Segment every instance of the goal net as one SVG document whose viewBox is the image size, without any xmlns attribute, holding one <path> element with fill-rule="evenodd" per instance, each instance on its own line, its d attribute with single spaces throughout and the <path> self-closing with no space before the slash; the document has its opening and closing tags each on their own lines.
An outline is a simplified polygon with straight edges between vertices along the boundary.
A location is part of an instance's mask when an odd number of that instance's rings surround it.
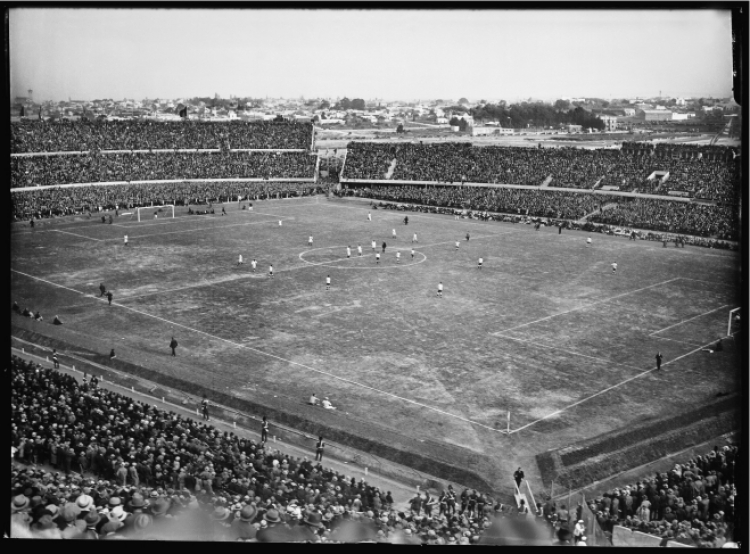
<svg viewBox="0 0 750 554">
<path fill-rule="evenodd" d="M 741 308 L 737 308 L 730 310 L 729 315 L 727 331 L 727 336 L 732 337 L 736 334 L 741 331 Z"/>
<path fill-rule="evenodd" d="M 166 205 L 161 205 L 142 207 L 136 208 L 137 219 L 139 222 L 143 219 L 152 219 L 160 217 L 168 217 L 175 218 L 175 206 L 171 203 Z"/>
</svg>

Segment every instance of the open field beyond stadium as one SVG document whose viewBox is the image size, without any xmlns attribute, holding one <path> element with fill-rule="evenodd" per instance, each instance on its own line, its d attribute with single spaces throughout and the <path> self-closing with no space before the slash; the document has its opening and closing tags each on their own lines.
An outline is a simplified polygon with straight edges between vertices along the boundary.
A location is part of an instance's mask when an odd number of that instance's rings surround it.
<svg viewBox="0 0 750 554">
<path fill-rule="evenodd" d="M 252 212 L 227 204 L 228 216 L 189 216 L 178 206 L 176 218 L 154 218 L 147 209 L 142 223 L 127 215 L 111 226 L 92 221 L 14 230 L 12 240 L 11 300 L 45 315 L 44 323 L 22 322 L 40 332 L 104 354 L 115 348 L 118 358 L 272 406 L 275 396 L 305 400 L 312 393 L 329 397 L 355 430 L 360 420 L 376 426 L 382 434 L 377 440 L 420 448 L 419 441 L 439 442 L 453 452 L 491 456 L 498 468 L 483 470 L 489 481 L 506 480 L 514 465 L 530 461 L 534 454 L 642 421 L 677 414 L 738 387 L 737 356 L 730 340 L 724 353 L 711 355 L 700 349 L 725 334 L 728 310 L 741 304 L 735 284 L 737 253 L 696 248 L 664 248 L 659 244 L 594 234 L 591 248 L 585 246 L 586 234 L 505 223 L 456 220 L 448 216 L 376 210 L 367 222 L 367 203 L 305 199 L 258 202 Z M 100 281 L 115 293 L 112 307 L 97 296 Z M 370 241 L 389 244 L 377 266 Z M 170 358 L 168 344 L 172 334 L 179 340 L 178 358 Z M 659 349 L 665 357 L 661 372 L 655 372 L 654 356 Z M 61 328 L 47 324 L 56 314 L 66 323 Z M 444 283 L 444 298 L 436 298 L 437 282 Z M 420 239 L 411 258 L 413 232 Z M 331 292 L 325 290 L 325 276 L 332 276 Z M 252 258 L 259 260 L 256 274 L 249 268 Z M 317 412 L 310 408 L 305 416 L 314 421 Z M 511 412 L 510 437 L 504 433 Z M 246 264 L 236 265 L 240 253 Z"/>
</svg>

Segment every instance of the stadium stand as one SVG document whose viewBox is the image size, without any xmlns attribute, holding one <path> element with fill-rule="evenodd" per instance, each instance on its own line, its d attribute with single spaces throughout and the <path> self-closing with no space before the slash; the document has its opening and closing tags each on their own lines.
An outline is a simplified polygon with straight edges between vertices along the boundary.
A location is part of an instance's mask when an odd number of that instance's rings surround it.
<svg viewBox="0 0 750 554">
<path fill-rule="evenodd" d="M 716 447 L 706 455 L 699 455 L 682 464 L 677 464 L 670 472 L 661 472 L 630 485 L 608 491 L 594 499 L 589 506 L 604 531 L 612 534 L 615 547 L 623 544 L 617 544 L 617 527 L 661 537 L 663 541 L 673 540 L 683 544 L 701 547 L 719 547 L 733 539 L 733 530 L 735 526 L 735 467 L 740 461 L 741 451 L 737 445 Z"/>
<path fill-rule="evenodd" d="M 233 151 L 211 152 L 172 152 L 151 153 L 119 153 L 93 156 L 89 155 L 72 155 L 17 157 L 11 157 L 11 187 L 49 186 L 63 184 L 129 181 L 236 178 L 272 179 L 276 178 L 297 179 L 313 179 L 317 157 L 304 152 L 241 152 Z"/>
<path fill-rule="evenodd" d="M 311 182 L 178 182 L 98 186 L 58 187 L 19 191 L 11 195 L 13 220 L 38 219 L 65 215 L 95 213 L 101 210 L 122 210 L 145 206 L 171 204 L 179 206 L 202 205 L 214 202 L 232 202 L 242 200 L 255 200 L 309 196 L 324 192 L 323 188 Z"/>
<path fill-rule="evenodd" d="M 479 147 L 464 143 L 427 144 L 400 144 L 394 145 L 354 142 L 349 144 L 343 179 L 370 180 L 394 180 L 429 182 L 505 184 L 540 186 L 549 178 L 548 187 L 587 189 L 606 187 L 622 191 L 664 195 L 677 195 L 700 198 L 721 203 L 737 203 L 738 160 L 736 150 L 726 147 L 673 145 L 641 148 L 641 143 L 626 143 L 619 149 Z M 389 171 L 395 161 L 395 169 Z"/>
<path fill-rule="evenodd" d="M 738 240 L 738 206 L 704 204 L 673 201 L 651 197 L 634 198 L 544 189 L 524 189 L 471 186 L 430 186 L 384 185 L 370 183 L 349 188 L 340 194 L 351 193 L 361 197 L 377 199 L 389 203 L 412 203 L 428 207 L 448 208 L 444 213 L 451 213 L 455 210 L 471 210 L 480 213 L 467 215 L 484 219 L 498 219 L 482 213 L 492 212 L 554 219 L 577 220 L 588 214 L 588 222 L 657 231 L 665 233 L 704 237 L 711 240 L 685 239 L 691 244 L 721 247 L 726 248 L 725 240 Z M 568 222 L 566 226 L 573 229 L 582 228 L 581 224 Z M 660 240 L 661 236 L 654 235 L 645 239 Z M 602 211 L 604 204 L 615 204 Z M 589 230 L 607 231 L 606 227 Z"/>
<path fill-rule="evenodd" d="M 278 122 L 185 122 L 123 121 L 89 122 L 84 120 L 75 122 L 52 122 L 32 121 L 11 124 L 11 153 L 159 149 L 287 149 L 310 150 L 312 143 L 313 128 L 311 123 Z"/>
<path fill-rule="evenodd" d="M 417 493 L 404 511 L 397 510 L 389 493 L 306 459 L 294 458 L 257 442 L 221 432 L 208 424 L 175 414 L 101 388 L 95 381 L 79 383 L 74 377 L 10 355 L 12 425 L 11 518 L 14 537 L 32 533 L 47 538 L 183 538 L 188 524 L 203 540 L 245 540 L 253 542 L 371 542 L 429 544 L 476 544 L 493 517 L 519 517 L 484 494 L 466 488 L 459 496 L 450 487 L 437 497 Z"/>
</svg>

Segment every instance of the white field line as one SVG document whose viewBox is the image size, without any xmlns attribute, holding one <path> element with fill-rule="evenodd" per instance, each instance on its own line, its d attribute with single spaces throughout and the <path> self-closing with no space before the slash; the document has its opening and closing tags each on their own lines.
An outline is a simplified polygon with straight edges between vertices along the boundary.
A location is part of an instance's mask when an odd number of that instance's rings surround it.
<svg viewBox="0 0 750 554">
<path fill-rule="evenodd" d="M 493 336 L 530 344 L 534 346 L 562 351 L 570 354 L 587 358 L 596 361 L 612 365 L 617 365 L 640 371 L 642 368 L 622 363 L 615 362 L 607 359 L 588 355 L 562 348 L 545 344 L 535 340 L 530 340 L 513 337 L 505 335 L 498 335 L 493 333 Z"/>
<path fill-rule="evenodd" d="M 679 322 L 661 329 L 654 331 L 649 335 L 652 336 L 672 328 L 683 324 L 693 320 L 704 316 L 729 306 L 730 305 L 723 305 L 719 307 L 706 312 L 702 314 L 697 315 L 688 319 L 683 320 Z"/>
<path fill-rule="evenodd" d="M 604 389 L 565 407 L 555 411 L 516 429 L 511 430 L 510 435 L 527 428 L 537 423 L 561 413 L 604 393 L 619 387 L 627 383 L 650 373 L 657 371 L 655 367 L 654 368 L 644 371 L 621 382 Z M 716 342 L 713 340 L 702 346 L 696 348 L 663 364 L 662 367 L 673 363 L 705 348 Z"/>
<path fill-rule="evenodd" d="M 191 229 L 161 232 L 142 235 L 129 235 L 129 239 L 135 239 L 172 234 L 195 232 L 203 232 L 210 231 L 214 229 L 223 229 L 233 227 L 275 223 L 274 219 L 265 221 L 260 221 L 240 223 L 225 225 L 218 225 L 210 227 L 202 227 Z M 118 237 L 119 238 L 101 239 L 96 239 L 103 241 L 120 241 L 123 239 Z"/>
<path fill-rule="evenodd" d="M 673 339 L 656 335 L 650 335 L 651 338 L 662 340 L 667 340 L 669 341 L 687 345 L 692 346 L 698 346 L 698 344 L 696 343 Z"/>
<path fill-rule="evenodd" d="M 187 217 L 188 216 L 174 217 L 175 218 L 164 216 L 160 222 L 145 223 L 139 222 L 136 220 L 123 223 L 114 223 L 111 225 L 115 226 L 129 228 L 136 228 L 154 226 L 160 226 L 181 223 L 188 221 L 194 221 L 198 218 L 204 218 L 212 216 L 217 217 L 217 214 L 195 214 L 195 218 L 193 216 Z M 220 214 L 218 214 L 219 218 Z"/>
<path fill-rule="evenodd" d="M 344 265 L 337 265 L 339 261 L 351 259 L 370 257 L 374 257 L 376 253 L 368 253 L 361 256 L 352 254 L 351 258 L 340 258 L 336 260 L 321 262 L 310 262 L 304 259 L 304 255 L 310 252 L 318 250 L 335 249 L 342 249 L 346 248 L 342 246 L 334 246 L 332 247 L 325 247 L 317 248 L 305 251 L 299 254 L 299 258 L 308 265 L 313 266 L 327 266 L 339 269 L 371 270 L 381 268 L 385 269 L 394 267 L 396 268 L 416 265 L 422 263 L 428 259 L 424 253 L 415 251 L 415 253 L 421 255 L 422 259 L 416 262 L 398 263 L 395 265 L 382 266 L 378 265 L 365 267 L 356 266 L 352 267 L 348 267 Z M 285 269 L 279 270 L 279 272 L 285 271 L 289 271 L 306 267 L 304 266 L 292 266 Z M 394 250 L 409 252 L 409 247 L 390 247 Z M 383 261 L 385 261 L 385 255 L 381 254 Z M 388 258 L 393 259 L 393 255 Z"/>
<path fill-rule="evenodd" d="M 99 239 L 83 235 L 62 230 L 56 229 L 52 230 L 50 230 L 58 233 L 62 233 L 82 238 L 99 242 L 106 240 L 107 239 Z"/>
<path fill-rule="evenodd" d="M 255 273 L 250 273 L 220 278 L 212 281 L 192 284 L 171 289 L 161 290 L 130 296 L 123 296 L 120 300 L 129 300 L 159 294 L 211 286 L 220 285 L 230 282 L 245 279 L 255 279 L 266 278 L 265 270 L 261 270 Z M 348 267 L 344 265 L 336 265 L 336 261 L 326 262 L 310 262 L 302 258 L 303 251 L 299 258 L 306 263 L 303 265 L 291 266 L 281 269 L 274 269 L 274 275 L 279 273 L 292 271 L 305 268 L 309 266 L 318 266 L 322 265 L 340 269 L 373 270 L 380 268 L 386 269 L 411 266 L 423 263 L 427 258 L 426 254 L 419 252 L 423 259 L 416 262 L 385 266 L 359 267 Z M 373 254 L 363 254 L 362 258 L 375 255 Z M 346 258 L 342 258 L 338 261 L 346 260 Z M 353 255 L 351 259 L 356 258 Z"/>
<path fill-rule="evenodd" d="M 122 227 L 134 227 L 136 228 L 152 226 L 157 226 L 195 221 L 198 218 L 221 219 L 221 213 L 216 214 L 195 214 L 192 216 L 182 216 L 173 218 L 165 217 L 164 221 L 149 223 L 129 222 L 130 224 L 112 224 Z M 227 212 L 226 217 L 247 216 L 255 214 L 280 218 L 289 219 L 289 216 L 284 216 L 277 214 L 272 214 L 247 210 L 238 213 L 234 212 Z"/>
<path fill-rule="evenodd" d="M 645 290 L 663 285 L 681 279 L 679 278 L 674 278 L 631 291 L 619 294 L 612 297 L 600 300 L 575 308 L 554 314 L 529 322 L 499 331 L 491 334 L 494 335 L 500 335 L 509 331 L 530 325 L 569 313 L 607 302 Z"/>
<path fill-rule="evenodd" d="M 137 309 L 113 302 L 112 305 L 161 321 L 170 325 L 184 329 L 228 344 L 238 348 L 243 349 L 293 365 L 349 384 L 394 398 L 441 414 L 450 417 L 500 433 L 504 433 L 507 431 L 494 428 L 422 403 L 348 379 L 335 375 L 331 373 L 271 354 L 252 347 L 240 344 L 190 327 Z M 82 292 L 44 279 L 11 269 L 12 271 L 33 279 L 89 297 L 98 298 Z"/>
<path fill-rule="evenodd" d="M 694 279 L 690 278 L 680 277 L 681 280 L 685 280 L 687 281 L 703 283 L 721 286 L 726 287 L 736 288 L 737 287 L 733 284 L 729 283 L 724 283 L 716 281 L 711 281 Z"/>
<path fill-rule="evenodd" d="M 250 278 L 256 277 L 257 274 L 250 273 L 246 274 L 228 276 L 211 281 L 183 286 L 171 289 L 161 290 L 129 296 L 123 296 L 120 300 L 129 300 L 159 294 L 167 293 L 184 290 L 223 284 L 224 283 Z"/>
</svg>

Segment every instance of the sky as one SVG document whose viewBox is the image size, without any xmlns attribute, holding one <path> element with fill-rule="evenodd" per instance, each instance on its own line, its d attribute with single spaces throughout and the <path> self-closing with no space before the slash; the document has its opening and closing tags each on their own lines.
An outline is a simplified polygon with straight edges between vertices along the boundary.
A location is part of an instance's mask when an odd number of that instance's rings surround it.
<svg viewBox="0 0 750 554">
<path fill-rule="evenodd" d="M 35 101 L 112 99 L 179 98 L 214 96 L 309 98 L 340 97 L 387 100 L 454 99 L 515 101 L 530 98 L 546 100 L 569 97 L 621 98 L 639 96 L 726 97 L 732 95 L 731 12 L 716 10 L 373 10 L 310 10 L 14 8 L 9 13 L 11 97 L 26 96 L 30 88 Z"/>
</svg>

